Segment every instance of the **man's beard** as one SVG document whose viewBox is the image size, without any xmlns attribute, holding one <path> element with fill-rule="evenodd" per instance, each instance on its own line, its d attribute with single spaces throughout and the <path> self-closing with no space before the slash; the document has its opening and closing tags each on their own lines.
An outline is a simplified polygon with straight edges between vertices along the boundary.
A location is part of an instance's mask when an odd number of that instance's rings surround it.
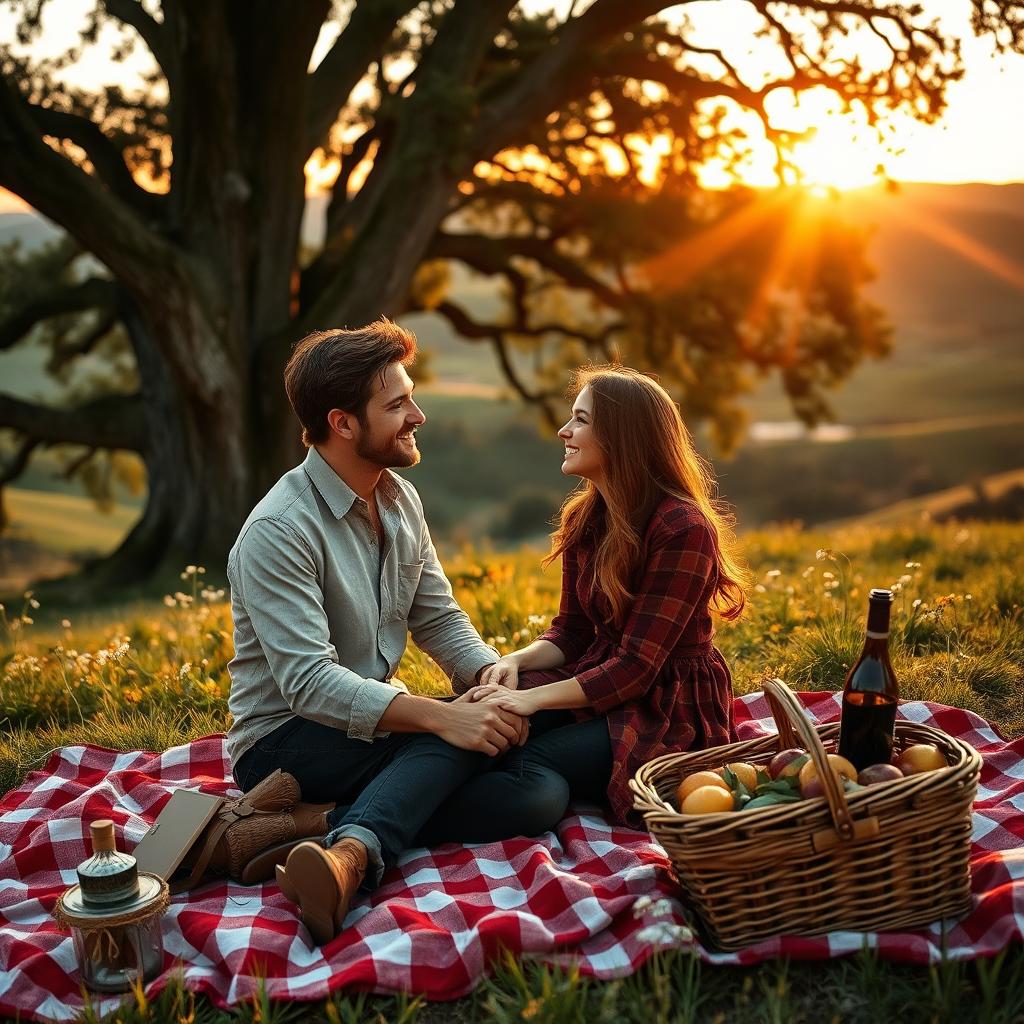
<svg viewBox="0 0 1024 1024">
<path fill-rule="evenodd" d="M 421 456 L 415 442 L 415 434 L 411 446 L 393 437 L 383 442 L 378 442 L 373 436 L 371 431 L 361 434 L 356 446 L 356 453 L 360 458 L 381 468 L 406 468 L 417 465 Z"/>
</svg>

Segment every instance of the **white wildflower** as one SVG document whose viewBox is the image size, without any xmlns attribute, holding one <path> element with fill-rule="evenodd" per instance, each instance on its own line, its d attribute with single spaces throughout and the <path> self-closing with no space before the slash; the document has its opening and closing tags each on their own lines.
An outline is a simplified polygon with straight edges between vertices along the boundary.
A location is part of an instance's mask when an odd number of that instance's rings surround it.
<svg viewBox="0 0 1024 1024">
<path fill-rule="evenodd" d="M 641 896 L 634 902 L 632 910 L 634 918 L 639 918 L 653 905 L 654 901 L 651 896 L 646 894 Z"/>
<path fill-rule="evenodd" d="M 782 575 L 782 571 L 778 569 L 774 569 L 767 571 L 766 576 L 773 579 Z"/>
<path fill-rule="evenodd" d="M 693 931 L 685 925 L 671 924 L 667 922 L 660 922 L 643 929 L 637 933 L 637 938 L 641 941 L 652 945 L 667 946 L 693 941 Z"/>
</svg>

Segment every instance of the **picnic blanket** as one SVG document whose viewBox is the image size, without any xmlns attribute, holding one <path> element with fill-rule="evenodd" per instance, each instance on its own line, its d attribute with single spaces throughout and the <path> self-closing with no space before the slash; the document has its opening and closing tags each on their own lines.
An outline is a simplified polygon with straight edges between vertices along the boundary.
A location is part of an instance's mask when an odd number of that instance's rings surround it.
<svg viewBox="0 0 1024 1024">
<path fill-rule="evenodd" d="M 146 989 L 152 996 L 180 969 L 186 985 L 224 1008 L 253 998 L 261 979 L 271 1000 L 314 1000 L 344 988 L 452 999 L 469 992 L 503 948 L 554 965 L 576 965 L 581 973 L 606 980 L 632 973 L 657 950 L 669 945 L 688 947 L 708 963 L 749 965 L 773 957 L 821 959 L 849 954 L 869 944 L 882 958 L 926 965 L 945 956 L 962 959 L 990 955 L 1024 935 L 1024 739 L 1009 743 L 981 718 L 965 711 L 921 702 L 905 702 L 901 716 L 942 729 L 971 743 L 984 757 L 972 838 L 973 908 L 965 918 L 918 930 L 886 934 L 837 933 L 815 938 L 780 937 L 729 955 L 704 950 L 689 929 L 671 883 L 666 854 L 645 832 L 611 826 L 595 809 L 575 808 L 552 835 L 469 847 L 453 845 L 408 851 L 372 896 L 357 898 L 342 934 L 322 949 L 313 946 L 292 905 L 272 882 L 256 888 L 216 881 L 174 898 L 164 920 L 165 972 Z M 57 897 L 76 880 L 75 868 L 87 855 L 88 821 L 113 818 L 120 850 L 131 850 L 179 786 L 235 794 L 222 737 L 215 735 L 160 753 L 119 753 L 92 746 L 63 747 L 0 801 L 0 1014 L 66 1021 L 84 1006 L 70 937 L 58 929 L 51 916 Z M 741 739 L 776 731 L 764 697 L 756 693 L 736 701 L 736 719 Z M 800 697 L 814 722 L 834 721 L 839 715 L 839 694 L 806 692 Z M 105 1013 L 116 1005 L 119 997 L 93 997 L 93 1005 Z"/>
</svg>

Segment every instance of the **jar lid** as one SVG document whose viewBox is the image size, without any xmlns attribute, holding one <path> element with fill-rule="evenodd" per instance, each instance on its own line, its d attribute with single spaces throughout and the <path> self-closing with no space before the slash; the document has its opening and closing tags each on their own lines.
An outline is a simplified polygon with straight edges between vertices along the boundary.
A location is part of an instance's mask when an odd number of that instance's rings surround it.
<svg viewBox="0 0 1024 1024">
<path fill-rule="evenodd" d="M 80 884 L 73 885 L 65 892 L 60 901 L 61 909 L 71 925 L 80 922 L 93 923 L 106 918 L 119 918 L 125 915 L 138 913 L 153 905 L 159 904 L 164 887 L 163 879 L 154 873 L 143 871 L 137 874 L 137 890 L 121 902 L 98 905 L 85 894 Z"/>
</svg>

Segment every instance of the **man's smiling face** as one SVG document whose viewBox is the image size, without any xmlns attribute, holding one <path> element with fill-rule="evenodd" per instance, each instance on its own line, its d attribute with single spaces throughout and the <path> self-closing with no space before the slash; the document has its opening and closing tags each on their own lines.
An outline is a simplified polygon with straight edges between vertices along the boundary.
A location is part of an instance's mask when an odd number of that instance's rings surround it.
<svg viewBox="0 0 1024 1024">
<path fill-rule="evenodd" d="M 415 431 L 427 418 L 413 400 L 414 385 L 403 364 L 395 362 L 385 369 L 383 387 L 378 379 L 374 393 L 368 402 L 364 414 L 358 421 L 358 435 L 356 439 L 356 454 L 366 461 L 381 468 L 401 468 L 416 465 L 420 459 L 420 453 L 416 444 Z"/>
</svg>

